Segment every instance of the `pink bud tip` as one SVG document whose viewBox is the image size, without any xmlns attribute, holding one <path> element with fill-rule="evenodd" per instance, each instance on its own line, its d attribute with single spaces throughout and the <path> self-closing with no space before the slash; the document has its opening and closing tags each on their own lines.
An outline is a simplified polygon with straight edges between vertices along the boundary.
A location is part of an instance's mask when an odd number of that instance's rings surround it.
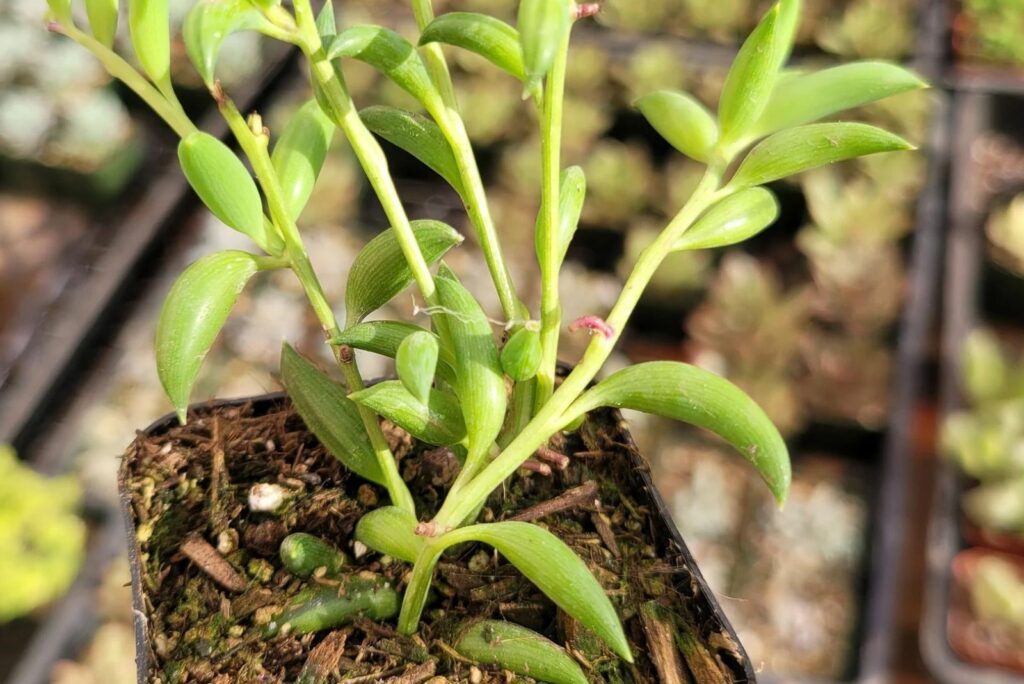
<svg viewBox="0 0 1024 684">
<path fill-rule="evenodd" d="M 583 3 L 575 6 L 574 12 L 576 20 L 594 16 L 599 13 L 600 7 L 598 3 Z"/>
<path fill-rule="evenodd" d="M 569 327 L 569 332 L 575 332 L 581 329 L 588 329 L 593 333 L 595 332 L 601 334 L 607 339 L 611 339 L 615 334 L 614 329 L 598 316 L 583 316 L 574 321 Z"/>
</svg>

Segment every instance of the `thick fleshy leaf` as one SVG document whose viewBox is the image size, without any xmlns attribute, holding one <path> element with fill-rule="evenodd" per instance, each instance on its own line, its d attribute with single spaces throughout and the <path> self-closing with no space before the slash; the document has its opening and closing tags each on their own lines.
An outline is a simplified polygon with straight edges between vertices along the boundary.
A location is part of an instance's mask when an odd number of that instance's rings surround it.
<svg viewBox="0 0 1024 684">
<path fill-rule="evenodd" d="M 420 55 L 414 46 L 398 33 L 384 27 L 369 25 L 359 25 L 347 29 L 338 34 L 327 48 L 328 58 L 350 57 L 370 64 L 429 109 L 442 102 L 439 94 Z"/>
<path fill-rule="evenodd" d="M 118 0 L 86 0 L 86 9 L 91 31 L 97 41 L 109 48 L 113 45 L 118 23 Z"/>
<path fill-rule="evenodd" d="M 54 19 L 58 21 L 69 25 L 73 23 L 71 11 L 71 0 L 47 0 L 48 8 Z"/>
<path fill-rule="evenodd" d="M 587 193 L 587 183 L 583 169 L 578 166 L 567 167 L 562 173 L 560 178 L 559 217 L 559 243 L 560 247 L 559 264 L 563 261 L 578 227 Z"/>
<path fill-rule="evenodd" d="M 433 384 L 438 361 L 439 351 L 438 338 L 425 330 L 408 335 L 400 344 L 396 356 L 396 370 L 401 382 L 409 392 L 421 402 L 425 403 L 429 400 L 431 388 Z"/>
<path fill-rule="evenodd" d="M 191 390 L 203 361 L 224 324 L 239 295 L 249 280 L 259 269 L 257 258 L 249 253 L 238 251 L 224 251 L 204 257 L 187 268 L 174 284 L 163 305 L 157 327 L 155 347 L 158 375 L 166 393 L 174 405 L 180 420 L 184 424 Z"/>
<path fill-rule="evenodd" d="M 926 83 L 911 72 L 897 65 L 878 61 L 863 61 L 839 66 L 780 80 L 774 91 L 764 112 L 751 132 L 751 137 L 760 137 L 784 129 L 813 122 L 834 114 L 908 91 L 927 87 Z"/>
<path fill-rule="evenodd" d="M 293 114 L 273 149 L 272 161 L 282 187 L 284 197 L 292 217 L 297 218 L 301 213 L 313 191 L 317 179 L 320 173 L 336 127 L 314 99 L 307 102 Z"/>
<path fill-rule="evenodd" d="M 769 226 L 778 218 L 779 206 L 774 194 L 764 188 L 756 187 L 742 190 L 727 197 L 710 208 L 673 246 L 673 250 L 692 250 L 716 248 L 740 243 L 757 234 Z"/>
<path fill-rule="evenodd" d="M 345 555 L 335 547 L 318 537 L 305 533 L 294 533 L 287 536 L 281 543 L 279 549 L 279 556 L 283 564 L 293 575 L 305 579 L 310 577 L 319 570 L 323 569 L 326 577 L 336 576 L 347 563 Z"/>
<path fill-rule="evenodd" d="M 413 281 L 412 273 L 407 263 L 394 230 L 389 228 L 373 239 L 361 250 L 349 272 L 346 296 L 347 320 L 349 325 L 356 323 L 391 300 Z M 412 221 L 412 230 L 428 265 L 438 261 L 443 255 L 463 241 L 463 237 L 451 227 L 441 222 L 432 220 Z"/>
<path fill-rule="evenodd" d="M 698 101 L 686 93 L 670 91 L 658 91 L 642 97 L 635 104 L 656 131 L 675 148 L 692 159 L 703 162 L 707 161 L 718 139 L 718 127 L 712 114 Z"/>
<path fill-rule="evenodd" d="M 355 538 L 370 548 L 378 552 L 406 562 L 414 562 L 424 545 L 424 538 L 415 534 L 417 521 L 409 512 L 394 506 L 387 506 L 370 511 L 358 521 L 355 531 Z"/>
<path fill-rule="evenodd" d="M 443 343 L 452 349 L 456 374 L 455 392 L 461 405 L 468 437 L 468 462 L 476 463 L 485 456 L 502 428 L 507 402 L 506 390 L 497 347 L 489 320 L 477 301 L 453 275 L 443 270 L 435 280 L 438 295 L 443 311 L 434 317 L 441 325 Z"/>
<path fill-rule="evenodd" d="M 429 332 L 413 324 L 394 321 L 370 321 L 359 323 L 348 328 L 331 342 L 347 345 L 356 349 L 367 351 L 391 358 L 396 358 L 400 345 L 405 338 L 416 332 Z M 436 372 L 439 377 L 450 385 L 454 383 L 455 374 L 452 365 L 452 355 L 449 349 L 439 348 L 439 360 Z"/>
<path fill-rule="evenodd" d="M 566 34 L 570 30 L 572 2 L 565 0 L 521 0 L 518 13 L 518 27 L 528 90 L 540 84 L 550 70 Z"/>
<path fill-rule="evenodd" d="M 722 140 L 729 142 L 742 137 L 761 116 L 773 91 L 780 70 L 789 52 L 792 36 L 788 31 L 787 19 L 791 10 L 787 8 L 785 16 L 781 16 L 783 1 L 771 8 L 742 46 L 727 75 L 719 105 L 719 124 Z"/>
<path fill-rule="evenodd" d="M 309 429 L 325 447 L 346 467 L 367 480 L 380 484 L 385 484 L 385 480 L 355 403 L 348 399 L 346 389 L 335 382 L 315 365 L 301 356 L 289 345 L 285 344 L 282 349 L 281 366 L 282 381 L 296 409 Z"/>
<path fill-rule="evenodd" d="M 368 128 L 375 134 L 417 158 L 439 175 L 461 195 L 465 194 L 462 186 L 461 177 L 455 157 L 447 140 L 437 125 L 426 117 L 393 107 L 383 106 L 373 106 L 360 111 L 360 116 Z"/>
<path fill-rule="evenodd" d="M 597 581 L 585 563 L 562 541 L 544 528 L 529 523 L 509 521 L 496 523 L 476 525 L 456 530 L 446 535 L 456 542 L 479 541 L 494 547 L 547 597 L 566 613 L 599 636 L 617 655 L 632 663 L 632 655 L 618 616 L 604 589 Z"/>
<path fill-rule="evenodd" d="M 168 0 L 129 0 L 129 26 L 132 45 L 142 69 L 151 80 L 158 85 L 170 83 L 170 26 Z"/>
<path fill-rule="evenodd" d="M 212 87 L 216 81 L 215 70 L 221 48 L 226 38 L 234 32 L 246 30 L 258 30 L 264 27 L 270 27 L 270 23 L 257 8 L 253 6 L 249 0 L 199 0 L 188 13 L 183 28 L 183 38 L 189 58 L 207 86 Z"/>
<path fill-rule="evenodd" d="M 577 662 L 564 649 L 545 637 L 525 627 L 513 623 L 496 620 L 482 620 L 473 623 L 459 633 L 453 644 L 456 651 L 463 656 L 480 664 L 495 665 L 501 669 L 552 684 L 587 684 L 588 680 Z"/>
<path fill-rule="evenodd" d="M 336 16 L 334 7 L 333 0 L 326 0 L 323 5 L 321 10 L 317 16 L 316 23 L 317 29 L 323 43 L 327 44 L 336 36 L 337 32 Z"/>
<path fill-rule="evenodd" d="M 487 15 L 470 12 L 449 12 L 438 17 L 424 28 L 419 41 L 420 45 L 439 42 L 459 47 L 478 54 L 508 73 L 520 80 L 525 81 L 526 77 L 521 44 L 518 31 L 503 21 Z"/>
<path fill-rule="evenodd" d="M 248 236 L 269 253 L 275 253 L 280 241 L 276 234 L 269 230 L 263 214 L 261 198 L 256 185 L 246 168 L 233 151 L 218 139 L 204 132 L 194 132 L 182 139 L 178 147 L 179 161 L 188 181 L 199 197 L 218 219 L 227 225 Z"/>
<path fill-rule="evenodd" d="M 428 400 L 425 404 L 416 397 L 399 381 L 386 381 L 371 386 L 350 395 L 351 399 L 360 405 L 364 406 L 402 428 L 420 441 L 437 446 L 449 446 L 460 442 L 467 436 L 458 402 L 451 395 L 435 390 L 430 390 Z"/>
<path fill-rule="evenodd" d="M 273 637 L 280 633 L 295 635 L 303 635 L 340 627 L 361 618 L 372 620 L 385 620 L 396 615 L 399 607 L 398 593 L 386 578 L 365 573 L 342 577 L 339 583 L 323 584 L 313 584 L 297 594 L 282 611 L 263 627 L 265 637 Z"/>
<path fill-rule="evenodd" d="M 740 188 L 763 184 L 799 173 L 820 166 L 857 157 L 884 152 L 913 149 L 913 146 L 898 136 L 873 126 L 859 123 L 825 123 L 807 125 L 782 131 L 769 137 L 753 148 L 741 165 L 730 183 L 734 187 Z"/>
<path fill-rule="evenodd" d="M 786 499 L 791 481 L 791 467 L 787 448 L 778 431 L 761 408 L 734 384 L 715 374 L 691 365 L 668 361 L 643 363 L 616 372 L 582 395 L 566 413 L 573 418 L 601 407 L 626 408 L 671 418 L 698 426 L 716 433 L 736 448 L 757 470 L 779 503 Z"/>
<path fill-rule="evenodd" d="M 542 359 L 542 352 L 539 332 L 523 327 L 511 336 L 501 351 L 500 358 L 502 368 L 505 374 L 515 381 L 520 382 L 533 378 L 537 373 L 540 367 Z"/>
</svg>

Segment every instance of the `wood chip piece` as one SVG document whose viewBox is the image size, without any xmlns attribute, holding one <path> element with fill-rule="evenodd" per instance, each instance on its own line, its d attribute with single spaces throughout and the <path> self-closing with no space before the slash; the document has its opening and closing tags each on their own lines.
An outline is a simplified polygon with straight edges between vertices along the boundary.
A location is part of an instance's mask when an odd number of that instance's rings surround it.
<svg viewBox="0 0 1024 684">
<path fill-rule="evenodd" d="M 579 507 L 592 508 L 597 496 L 597 485 L 595 481 L 588 481 L 567 491 L 556 497 L 534 505 L 509 519 L 515 521 L 532 522 L 553 514 L 573 509 Z"/>
<path fill-rule="evenodd" d="M 434 677 L 436 670 L 436 661 L 431 660 L 421 664 L 413 666 L 408 669 L 401 675 L 384 680 L 384 684 L 421 684 Z"/>
<path fill-rule="evenodd" d="M 640 614 L 647 642 L 650 649 L 649 656 L 653 662 L 658 672 L 660 681 L 664 684 L 691 684 L 692 680 L 686 671 L 678 650 L 675 646 L 671 628 L 657 616 L 657 607 L 652 603 L 646 603 L 641 608 Z"/>
<path fill-rule="evenodd" d="M 192 535 L 180 546 L 180 551 L 215 582 L 223 588 L 233 592 L 243 592 L 246 588 L 246 582 L 215 548 L 199 535 Z"/>
</svg>

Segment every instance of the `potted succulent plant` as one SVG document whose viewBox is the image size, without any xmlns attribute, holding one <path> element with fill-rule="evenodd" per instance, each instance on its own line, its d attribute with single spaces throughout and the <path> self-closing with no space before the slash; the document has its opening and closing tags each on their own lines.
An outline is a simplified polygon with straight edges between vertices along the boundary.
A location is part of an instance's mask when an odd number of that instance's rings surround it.
<svg viewBox="0 0 1024 684">
<path fill-rule="evenodd" d="M 169 293 L 157 328 L 156 365 L 180 425 L 167 418 L 140 435 L 124 457 L 121 485 L 133 535 L 140 681 L 331 681 L 337 674 L 415 683 L 440 675 L 455 681 L 499 681 L 502 670 L 547 682 L 752 680 L 754 675 L 650 488 L 616 408 L 628 408 L 675 418 L 716 432 L 754 466 L 781 505 L 790 484 L 787 446 L 762 410 L 733 384 L 709 372 L 682 363 L 652 362 L 625 368 L 595 383 L 643 291 L 666 256 L 738 243 L 771 225 L 779 209 L 767 183 L 826 163 L 912 147 L 894 134 L 860 123 L 812 123 L 849 108 L 924 85 L 897 65 L 863 62 L 812 73 L 783 72 L 797 27 L 800 2 L 783 0 L 771 8 L 740 51 L 727 78 L 716 116 L 683 92 L 654 92 L 636 103 L 646 118 L 677 150 L 705 165 L 704 176 L 682 208 L 637 260 L 611 313 L 583 316 L 567 327 L 592 338 L 575 367 L 560 376 L 556 359 L 563 325 L 557 277 L 585 201 L 583 170 L 561 166 L 564 92 L 572 26 L 599 8 L 566 0 L 522 0 L 516 28 L 482 13 L 451 12 L 435 18 L 430 0 L 412 2 L 420 31 L 416 44 L 381 26 L 337 27 L 330 3 L 317 15 L 308 0 L 199 0 L 183 27 L 188 53 L 225 118 L 253 174 L 230 148 L 197 129 L 184 113 L 170 83 L 166 1 L 129 1 L 128 26 L 140 72 L 109 48 L 118 9 L 111 0 L 85 0 L 92 31 L 76 25 L 69 0 L 50 0 L 51 28 L 89 49 L 178 132 L 181 168 L 199 197 L 224 223 L 252 238 L 260 253 L 226 250 L 190 265 Z M 540 124 L 541 207 L 535 233 L 542 296 L 538 316 L 520 301 L 506 265 L 472 148 L 460 115 L 442 45 L 470 50 L 518 80 Z M 241 289 L 261 271 L 290 269 L 302 284 L 345 382 L 341 384 L 285 344 L 280 367 L 288 395 L 189 409 L 190 387 Z M 362 250 L 350 271 L 342 320 L 326 299 L 296 224 L 336 130 L 351 144 L 392 225 Z M 244 117 L 215 77 L 218 50 L 226 36 L 245 29 L 296 45 L 307 59 L 314 97 L 274 136 L 256 113 Z M 407 217 L 376 135 L 411 153 L 449 182 L 463 200 L 504 316 L 496 324 L 442 259 L 463 237 L 442 222 Z M 367 62 L 416 99 L 426 114 L 379 106 L 357 109 L 339 64 L 348 58 Z M 365 319 L 412 284 L 418 289 L 420 324 Z M 395 357 L 398 379 L 367 385 L 359 373 L 356 349 Z"/>
</svg>

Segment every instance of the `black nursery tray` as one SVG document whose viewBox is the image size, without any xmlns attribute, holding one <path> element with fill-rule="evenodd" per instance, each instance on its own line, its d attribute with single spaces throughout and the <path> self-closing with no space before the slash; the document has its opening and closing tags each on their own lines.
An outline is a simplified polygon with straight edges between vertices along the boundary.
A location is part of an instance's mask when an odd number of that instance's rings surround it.
<svg viewBox="0 0 1024 684">
<path fill-rule="evenodd" d="M 941 410 L 945 416 L 963 405 L 960 383 L 960 358 L 964 339 L 979 324 L 1001 324 L 1021 329 L 1019 299 L 1005 288 L 1020 288 L 1020 282 L 1008 277 L 987 255 L 984 221 L 999 197 L 1010 192 L 1024 190 L 1024 165 L 1000 179 L 992 160 L 978 159 L 978 139 L 994 133 L 1021 139 L 1024 110 L 1024 97 L 996 96 L 973 92 L 958 95 L 955 118 L 958 135 L 954 157 L 945 284 L 946 313 L 943 323 L 942 382 Z M 922 651 L 929 669 L 938 680 L 951 684 L 1018 684 L 1024 680 L 1024 673 L 972 664 L 961 659 L 950 644 L 950 626 L 956 588 L 954 577 L 955 560 L 968 545 L 959 500 L 970 483 L 954 462 L 936 458 L 938 470 L 928 538 L 926 599 L 920 636 Z M 1018 149 L 1016 156 L 1024 160 Z"/>
</svg>

